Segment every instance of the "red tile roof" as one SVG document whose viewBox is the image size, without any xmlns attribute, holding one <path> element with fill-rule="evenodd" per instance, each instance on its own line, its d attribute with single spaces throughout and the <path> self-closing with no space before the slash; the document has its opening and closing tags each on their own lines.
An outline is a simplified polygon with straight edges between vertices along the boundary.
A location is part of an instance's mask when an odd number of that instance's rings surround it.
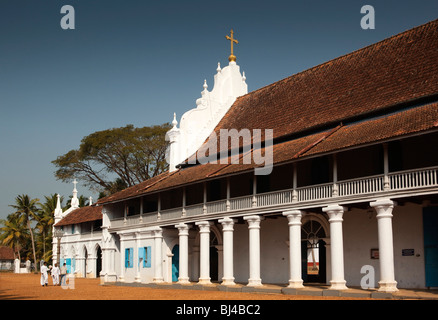
<svg viewBox="0 0 438 320">
<path fill-rule="evenodd" d="M 309 69 L 238 98 L 234 104 L 215 129 L 218 137 L 220 129 L 273 129 L 275 138 L 325 126 L 386 109 L 398 104 L 433 95 L 438 94 L 438 19 L 426 24 Z"/>
<path fill-rule="evenodd" d="M 219 135 L 220 129 L 273 129 L 276 142 L 273 147 L 274 163 L 277 164 L 308 156 L 376 142 L 417 132 L 436 129 L 438 124 L 437 102 L 428 104 L 418 99 L 438 97 L 438 19 L 426 24 L 287 78 L 238 98 L 214 131 Z M 204 180 L 254 169 L 255 164 L 209 164 L 186 167 L 172 173 L 166 173 L 115 194 L 97 202 L 103 204 L 140 196 L 145 194 Z M 410 103 L 412 109 L 405 110 Z M 420 102 L 416 107 L 411 105 Z"/>
<path fill-rule="evenodd" d="M 14 254 L 13 249 L 9 247 L 1 246 L 0 249 L 0 260 L 14 260 Z"/>
<path fill-rule="evenodd" d="M 71 212 L 54 226 L 57 227 L 75 224 L 92 221 L 102 220 L 102 206 L 93 205 L 89 206 L 81 207 L 76 209 Z"/>
</svg>

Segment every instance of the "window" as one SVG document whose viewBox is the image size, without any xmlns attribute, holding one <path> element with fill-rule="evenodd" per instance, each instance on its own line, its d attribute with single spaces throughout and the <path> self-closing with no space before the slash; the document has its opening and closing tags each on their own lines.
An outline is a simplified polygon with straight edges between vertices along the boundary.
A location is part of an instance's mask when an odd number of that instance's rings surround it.
<svg viewBox="0 0 438 320">
<path fill-rule="evenodd" d="M 71 234 L 74 234 L 75 232 L 75 225 L 71 225 Z"/>
<path fill-rule="evenodd" d="M 125 268 L 132 268 L 133 266 L 133 248 L 126 248 L 125 251 Z"/>
<path fill-rule="evenodd" d="M 151 266 L 151 247 L 149 246 L 145 247 L 140 247 L 139 250 L 139 260 L 138 262 L 140 267 L 141 264 L 143 268 L 150 268 Z"/>
</svg>

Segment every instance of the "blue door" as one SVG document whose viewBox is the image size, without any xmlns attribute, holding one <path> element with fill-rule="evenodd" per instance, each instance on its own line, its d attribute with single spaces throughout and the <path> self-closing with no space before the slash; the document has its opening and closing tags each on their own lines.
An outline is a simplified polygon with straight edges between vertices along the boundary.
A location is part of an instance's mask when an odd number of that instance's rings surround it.
<svg viewBox="0 0 438 320">
<path fill-rule="evenodd" d="M 426 287 L 438 287 L 438 207 L 428 207 L 423 209 L 423 217 L 424 239 L 425 263 L 425 269 Z"/>
<path fill-rule="evenodd" d="M 179 245 L 175 245 L 172 250 L 173 257 L 172 258 L 172 280 L 173 282 L 177 282 L 178 281 L 179 273 Z"/>
</svg>

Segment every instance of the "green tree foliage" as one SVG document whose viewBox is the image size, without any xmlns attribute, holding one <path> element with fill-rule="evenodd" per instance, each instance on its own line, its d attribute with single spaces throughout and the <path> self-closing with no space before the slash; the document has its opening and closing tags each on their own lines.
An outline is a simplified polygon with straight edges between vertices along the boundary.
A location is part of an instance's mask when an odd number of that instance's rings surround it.
<svg viewBox="0 0 438 320">
<path fill-rule="evenodd" d="M 0 224 L 4 226 L 0 228 L 0 244 L 6 246 L 11 247 L 18 255 L 18 259 L 21 260 L 21 251 L 26 242 L 26 240 L 29 236 L 29 234 L 26 226 L 23 225 L 20 221 L 20 216 L 16 214 L 9 214 L 6 220 L 0 220 Z"/>
<path fill-rule="evenodd" d="M 17 216 L 18 222 L 22 225 L 26 225 L 30 235 L 34 262 L 34 265 L 37 266 L 36 259 L 35 244 L 34 237 L 34 233 L 31 226 L 31 220 L 38 220 L 38 213 L 39 199 L 32 199 L 27 195 L 22 194 L 16 197 L 15 201 L 15 205 L 9 205 L 16 210 L 15 213 Z"/>
<path fill-rule="evenodd" d="M 83 138 L 78 149 L 70 151 L 51 162 L 57 167 L 54 177 L 64 182 L 70 182 L 73 178 L 77 178 L 93 189 L 110 194 L 144 181 L 161 173 L 168 168 L 165 158 L 167 143 L 165 139 L 165 134 L 170 128 L 170 124 L 166 124 L 140 128 L 136 128 L 130 124 L 125 127 L 104 130 L 93 133 Z"/>
</svg>

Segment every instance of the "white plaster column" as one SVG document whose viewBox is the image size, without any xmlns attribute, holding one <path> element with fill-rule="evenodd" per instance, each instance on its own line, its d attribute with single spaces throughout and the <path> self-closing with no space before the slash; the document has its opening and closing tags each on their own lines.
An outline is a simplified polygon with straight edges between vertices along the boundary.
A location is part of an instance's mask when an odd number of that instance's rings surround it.
<svg viewBox="0 0 438 320">
<path fill-rule="evenodd" d="M 210 227 L 212 223 L 208 221 L 201 221 L 195 223 L 200 229 L 199 234 L 200 232 L 200 271 L 199 284 L 211 284 L 210 277 Z"/>
<path fill-rule="evenodd" d="M 157 228 L 153 230 L 154 240 L 154 247 L 155 251 L 154 258 L 154 273 L 153 282 L 158 283 L 164 282 L 163 273 L 162 252 L 162 241 L 163 239 L 162 230 L 159 226 Z"/>
<path fill-rule="evenodd" d="M 120 257 L 121 255 L 120 262 L 120 275 L 118 279 L 119 282 L 124 282 L 125 280 L 125 253 L 125 245 L 124 236 L 122 235 L 120 235 Z"/>
<path fill-rule="evenodd" d="M 185 284 L 189 283 L 188 268 L 188 245 L 189 227 L 186 223 L 181 223 L 175 226 L 179 231 L 179 272 L 178 283 Z"/>
<path fill-rule="evenodd" d="M 289 266 L 290 270 L 289 275 L 290 275 L 288 287 L 295 288 L 303 288 L 302 272 L 301 249 L 301 226 L 302 210 L 293 210 L 291 211 L 283 212 L 283 216 L 287 216 L 288 220 L 289 230 Z"/>
<path fill-rule="evenodd" d="M 137 232 L 135 234 L 135 239 L 136 249 L 135 247 L 133 256 L 138 258 L 136 260 L 135 257 L 133 263 L 136 270 L 136 276 L 134 281 L 138 283 L 142 282 L 141 281 L 141 267 L 139 257 L 139 240 L 140 234 L 141 233 Z"/>
<path fill-rule="evenodd" d="M 234 278 L 234 246 L 233 239 L 234 225 L 237 220 L 227 217 L 218 221 L 218 222 L 222 224 L 223 230 L 223 272 L 222 285 L 235 285 Z"/>
<path fill-rule="evenodd" d="M 393 236 L 392 223 L 392 213 L 395 203 L 389 199 L 382 199 L 370 203 L 370 206 L 375 208 L 377 214 L 378 232 L 379 254 L 380 272 L 379 291 L 388 292 L 393 292 L 398 291 L 397 286 L 397 282 L 395 281 L 394 264 Z"/>
<path fill-rule="evenodd" d="M 260 275 L 260 223 L 262 219 L 261 217 L 257 215 L 243 217 L 248 222 L 249 234 L 249 275 L 248 286 L 262 286 Z"/>
<path fill-rule="evenodd" d="M 343 244 L 342 219 L 345 208 L 341 206 L 337 205 L 332 205 L 321 209 L 329 215 L 331 243 L 331 275 L 332 277 L 330 281 L 331 285 L 329 289 L 334 290 L 347 290 L 344 274 L 344 263 Z"/>
</svg>

